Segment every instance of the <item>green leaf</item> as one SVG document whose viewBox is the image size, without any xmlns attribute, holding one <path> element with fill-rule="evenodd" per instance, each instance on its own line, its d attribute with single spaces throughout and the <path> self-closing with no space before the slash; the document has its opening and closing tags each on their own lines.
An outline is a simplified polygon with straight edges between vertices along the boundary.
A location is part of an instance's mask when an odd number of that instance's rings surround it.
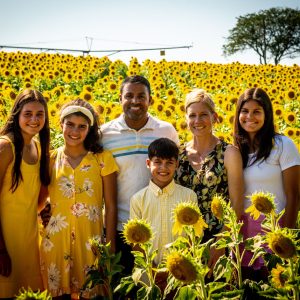
<svg viewBox="0 0 300 300">
<path fill-rule="evenodd" d="M 221 278 L 225 278 L 226 282 L 229 282 L 230 278 L 231 279 L 233 271 L 232 258 L 224 255 L 220 257 L 216 263 L 213 272 L 215 280 L 219 280 Z"/>
<path fill-rule="evenodd" d="M 121 278 L 120 284 L 114 289 L 114 292 L 117 292 L 123 295 L 127 295 L 136 285 L 135 284 L 133 281 L 132 276 L 129 276 Z"/>
<path fill-rule="evenodd" d="M 180 288 L 178 293 L 177 294 L 175 299 L 182 300 L 193 300 L 197 299 L 197 293 L 195 289 L 190 286 L 185 286 L 181 288 Z"/>
<path fill-rule="evenodd" d="M 142 275 L 145 271 L 145 269 L 138 268 L 134 268 L 133 275 L 132 273 L 132 278 L 135 284 L 137 285 Z"/>
</svg>

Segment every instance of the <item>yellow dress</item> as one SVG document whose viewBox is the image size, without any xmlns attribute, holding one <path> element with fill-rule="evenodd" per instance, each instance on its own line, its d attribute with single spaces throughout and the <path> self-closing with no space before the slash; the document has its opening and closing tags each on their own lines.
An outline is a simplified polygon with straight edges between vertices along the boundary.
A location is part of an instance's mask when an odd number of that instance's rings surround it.
<svg viewBox="0 0 300 300">
<path fill-rule="evenodd" d="M 108 150 L 101 153 L 95 154 L 89 152 L 82 160 L 80 164 L 74 169 L 70 166 L 61 147 L 51 154 L 51 159 L 54 163 L 49 190 L 52 211 L 52 215 L 43 235 L 41 246 L 42 268 L 43 278 L 45 286 L 50 292 L 53 297 L 65 294 L 73 294 L 79 293 L 82 286 L 86 279 L 85 273 L 95 260 L 89 242 L 90 238 L 101 238 L 103 227 L 103 218 L 102 214 L 103 204 L 103 194 L 102 177 L 119 170 L 112 155 Z M 93 295 L 84 294 L 87 299 Z"/>
<path fill-rule="evenodd" d="M 39 168 L 40 164 L 38 159 L 38 163 L 31 165 L 22 160 L 21 165 L 21 169 L 23 180 L 19 183 L 18 187 L 13 194 L 10 190 L 12 179 L 12 169 L 14 160 L 9 166 L 4 179 L 2 190 L 0 196 L 0 215 L 3 234 L 7 249 L 12 262 L 12 271 L 9 277 L 0 276 L 0 298 L 11 298 L 16 295 L 21 287 L 30 288 L 33 290 L 43 289 L 42 279 L 40 269 L 38 237 L 38 218 L 37 216 L 38 198 L 40 187 Z M 4 136 L 0 138 L 10 141 L 14 153 L 14 146 L 8 137 Z M 38 151 L 40 158 L 40 148 L 38 143 L 36 143 Z"/>
</svg>

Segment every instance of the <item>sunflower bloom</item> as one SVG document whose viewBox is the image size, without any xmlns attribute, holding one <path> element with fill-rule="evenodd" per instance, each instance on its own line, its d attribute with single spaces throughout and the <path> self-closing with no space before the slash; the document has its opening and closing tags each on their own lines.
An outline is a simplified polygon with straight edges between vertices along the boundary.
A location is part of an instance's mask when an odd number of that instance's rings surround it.
<svg viewBox="0 0 300 300">
<path fill-rule="evenodd" d="M 252 205 L 245 210 L 246 213 L 250 213 L 254 220 L 258 219 L 261 213 L 265 214 L 270 214 L 275 212 L 274 195 L 270 193 L 262 192 L 256 192 L 249 196 L 250 200 L 251 198 Z"/>
<path fill-rule="evenodd" d="M 213 214 L 218 220 L 222 220 L 224 215 L 224 208 L 223 210 L 224 202 L 225 202 L 223 197 L 220 195 L 215 195 L 212 200 L 211 205 L 211 210 Z"/>
<path fill-rule="evenodd" d="M 269 248 L 277 255 L 282 258 L 285 259 L 292 258 L 295 254 L 296 256 L 296 247 L 293 241 L 293 237 L 290 236 L 281 231 L 276 231 L 278 232 L 271 232 L 267 234 L 267 240 Z"/>
<path fill-rule="evenodd" d="M 272 281 L 275 287 L 279 288 L 283 288 L 284 287 L 287 280 L 288 280 L 288 276 L 285 271 L 286 271 L 286 269 L 280 265 L 278 264 L 277 263 L 276 267 L 271 270 Z"/>
<path fill-rule="evenodd" d="M 179 280 L 187 284 L 194 282 L 197 278 L 197 271 L 196 267 L 191 260 L 187 257 L 177 252 L 173 252 L 167 256 L 167 260 L 166 265 L 171 274 L 178 280 Z"/>
<path fill-rule="evenodd" d="M 149 241 L 152 237 L 152 232 L 150 226 L 146 221 L 137 219 L 132 219 L 127 222 L 124 227 L 123 235 L 127 244 L 143 244 Z"/>
<path fill-rule="evenodd" d="M 187 202 L 183 202 L 183 203 L 178 204 L 174 211 L 175 218 L 175 222 L 172 231 L 173 235 L 180 234 L 182 233 L 183 227 L 184 226 L 193 226 L 195 231 L 196 236 L 201 236 L 203 233 L 204 228 L 207 228 L 208 226 L 203 219 L 200 212 L 199 207 L 195 204 Z"/>
</svg>

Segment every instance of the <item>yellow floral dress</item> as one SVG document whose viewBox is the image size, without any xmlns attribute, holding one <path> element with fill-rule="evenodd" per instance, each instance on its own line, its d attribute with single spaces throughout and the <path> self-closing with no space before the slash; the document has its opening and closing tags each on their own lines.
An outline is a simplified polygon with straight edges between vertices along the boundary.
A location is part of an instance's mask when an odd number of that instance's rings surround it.
<svg viewBox="0 0 300 300">
<path fill-rule="evenodd" d="M 39 250 L 38 219 L 38 197 L 41 185 L 39 176 L 40 160 L 35 164 L 28 164 L 22 159 L 21 168 L 23 179 L 19 184 L 17 189 L 12 193 L 10 189 L 12 181 L 12 169 L 14 161 L 9 165 L 5 176 L 0 196 L 0 217 L 3 234 L 7 249 L 12 262 L 12 271 L 9 277 L 0 276 L 0 298 L 13 298 L 18 292 L 21 287 L 30 288 L 33 290 L 43 289 L 42 278 L 40 270 Z M 11 144 L 14 153 L 14 145 L 6 135 L 0 139 L 7 139 Z M 40 159 L 40 150 L 39 143 L 36 143 L 39 157 Z"/>
<path fill-rule="evenodd" d="M 225 141 L 220 141 L 205 159 L 199 171 L 194 170 L 188 159 L 186 151 L 186 145 L 181 145 L 179 156 L 179 166 L 175 174 L 175 179 L 176 183 L 191 189 L 197 194 L 198 205 L 205 221 L 208 225 L 208 228 L 204 232 L 204 236 L 202 240 L 206 241 L 211 238 L 220 231 L 223 225 L 212 213 L 211 208 L 211 203 L 213 195 L 217 193 L 223 195 L 228 202 L 229 200 L 228 184 L 227 173 L 224 164 L 224 153 L 228 145 Z"/>
<path fill-rule="evenodd" d="M 95 259 L 89 243 L 89 238 L 101 238 L 103 227 L 103 218 L 102 214 L 103 204 L 103 190 L 102 177 L 119 170 L 112 155 L 108 150 L 101 153 L 95 154 L 89 152 L 82 160 L 80 164 L 74 169 L 69 165 L 62 147 L 51 153 L 51 160 L 54 161 L 49 189 L 52 213 L 50 220 L 44 231 L 41 244 L 42 272 L 45 286 L 51 293 L 53 297 L 59 296 L 65 294 L 79 293 L 80 289 L 85 281 L 85 276 L 86 272 L 93 263 Z M 84 297 L 88 298 L 93 295 L 85 294 Z"/>
</svg>

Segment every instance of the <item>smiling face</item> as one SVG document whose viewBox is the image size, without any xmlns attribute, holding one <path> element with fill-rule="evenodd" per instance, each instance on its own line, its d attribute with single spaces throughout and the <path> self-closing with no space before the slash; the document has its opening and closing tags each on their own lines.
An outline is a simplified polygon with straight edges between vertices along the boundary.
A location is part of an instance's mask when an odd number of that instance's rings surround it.
<svg viewBox="0 0 300 300">
<path fill-rule="evenodd" d="M 39 133 L 42 128 L 44 127 L 45 123 L 45 110 L 44 106 L 40 103 L 35 101 L 27 103 L 23 106 L 20 112 L 19 117 L 19 124 L 23 137 L 27 136 L 31 138 L 32 137 Z"/>
<path fill-rule="evenodd" d="M 144 84 L 136 83 L 128 83 L 124 85 L 121 96 L 120 97 L 126 122 L 129 127 L 137 130 L 143 127 L 147 123 L 148 117 L 147 111 L 150 104 L 151 96 L 150 98 L 149 92 L 147 88 Z"/>
<path fill-rule="evenodd" d="M 173 179 L 177 166 L 177 160 L 174 158 L 167 158 L 165 159 L 155 156 L 150 159 L 147 159 L 146 164 L 147 162 L 147 167 L 150 169 L 152 180 L 155 184 L 161 188 L 161 189 L 167 186 Z"/>
<path fill-rule="evenodd" d="M 85 117 L 74 114 L 72 114 L 65 117 L 61 125 L 62 127 L 63 135 L 66 147 L 67 146 L 79 146 L 84 147 L 84 141 L 89 131 L 89 123 Z"/>
<path fill-rule="evenodd" d="M 188 106 L 187 110 L 186 111 L 186 121 L 189 128 L 194 136 L 201 136 L 209 134 L 213 133 L 212 132 L 213 125 L 217 118 L 217 115 L 211 111 L 205 103 L 199 102 L 195 102 Z"/>
<path fill-rule="evenodd" d="M 265 119 L 265 113 L 263 107 L 259 105 L 257 101 L 253 100 L 249 100 L 244 103 L 240 111 L 239 115 L 239 119 L 240 125 L 248 134 L 251 139 L 253 139 L 259 130 L 263 127 Z"/>
</svg>

